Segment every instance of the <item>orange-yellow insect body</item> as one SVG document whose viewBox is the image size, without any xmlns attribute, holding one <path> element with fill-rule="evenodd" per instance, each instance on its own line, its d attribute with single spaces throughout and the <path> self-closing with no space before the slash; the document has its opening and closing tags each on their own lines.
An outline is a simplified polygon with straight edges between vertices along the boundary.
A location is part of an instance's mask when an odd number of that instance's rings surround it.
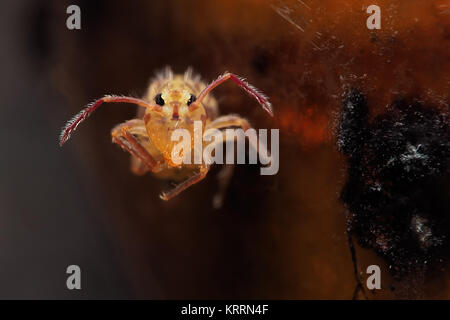
<svg viewBox="0 0 450 320">
<path fill-rule="evenodd" d="M 160 101 L 163 105 L 155 109 L 148 109 L 145 111 L 144 120 L 148 135 L 169 165 L 170 166 L 180 166 L 172 163 L 172 149 L 177 142 L 171 140 L 172 134 L 176 129 L 187 129 L 192 139 L 192 147 L 194 144 L 194 121 L 201 121 L 204 128 L 210 121 L 216 117 L 217 111 L 217 104 L 214 98 L 210 96 L 208 100 L 201 102 L 195 110 L 190 110 L 190 106 L 196 98 L 196 96 L 207 86 L 198 79 L 194 81 L 188 72 L 184 75 L 173 75 L 169 70 L 162 79 L 154 81 L 150 86 L 146 96 L 146 100 L 152 100 L 160 93 Z M 211 114 L 206 113 L 205 103 L 207 104 Z"/>
<path fill-rule="evenodd" d="M 177 141 L 172 141 L 172 135 L 176 129 L 185 129 L 190 135 L 191 143 L 189 148 L 194 148 L 196 135 L 202 137 L 204 132 L 209 129 L 223 130 L 232 127 L 250 128 L 248 121 L 236 115 L 218 116 L 218 108 L 216 100 L 208 93 L 226 80 L 231 80 L 257 100 L 264 109 L 272 115 L 272 109 L 267 97 L 243 79 L 231 73 L 225 73 L 208 85 L 201 81 L 199 76 L 194 76 L 190 68 L 182 75 L 174 75 L 171 69 L 167 68 L 152 80 L 143 99 L 121 96 L 106 96 L 90 104 L 71 119 L 62 130 L 60 137 L 60 145 L 64 144 L 79 125 L 84 120 L 103 103 L 119 102 L 136 104 L 145 109 L 139 109 L 136 119 L 130 120 L 118 125 L 111 131 L 112 141 L 120 146 L 131 154 L 131 170 L 136 174 L 141 175 L 149 171 L 160 178 L 182 181 L 173 189 L 160 195 L 162 199 L 168 200 L 187 188 L 203 179 L 209 170 L 210 164 L 204 162 L 189 164 L 174 162 L 172 154 Z M 201 123 L 200 129 L 194 124 Z"/>
</svg>

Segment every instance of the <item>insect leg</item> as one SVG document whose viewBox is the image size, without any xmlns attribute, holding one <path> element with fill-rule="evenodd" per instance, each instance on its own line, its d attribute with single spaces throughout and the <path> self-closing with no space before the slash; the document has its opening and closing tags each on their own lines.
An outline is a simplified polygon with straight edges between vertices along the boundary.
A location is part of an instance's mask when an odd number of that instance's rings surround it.
<svg viewBox="0 0 450 320">
<path fill-rule="evenodd" d="M 226 192 L 227 191 L 231 181 L 234 171 L 234 164 L 224 164 L 220 171 L 217 175 L 218 185 L 219 183 L 219 189 L 215 194 L 212 201 L 214 209 L 219 209 L 222 207 L 224 200 Z"/>
<path fill-rule="evenodd" d="M 234 164 L 225 164 L 217 176 L 219 183 L 219 189 L 214 196 L 213 201 L 213 208 L 218 209 L 222 207 L 225 194 L 228 188 L 231 181 L 232 176 L 234 172 Z M 206 129 L 214 128 L 220 130 L 224 130 L 228 128 L 238 127 L 245 131 L 251 128 L 251 126 L 247 120 L 237 115 L 225 115 L 227 116 L 222 116 L 216 119 L 209 124 Z M 251 139 L 249 139 L 249 144 L 254 150 L 258 151 L 258 142 Z M 223 141 L 219 143 L 231 141 L 225 134 L 223 131 Z M 259 150 L 266 147 L 264 145 L 260 145 Z M 263 149 L 266 151 L 261 154 L 268 155 L 267 150 Z M 240 137 L 238 134 L 237 139 Z M 234 142 L 234 136 L 232 141 Z"/>
<path fill-rule="evenodd" d="M 159 197 L 164 200 L 169 200 L 183 191 L 192 185 L 204 179 L 210 168 L 208 164 L 203 164 L 200 168 L 199 172 L 177 186 L 173 189 L 167 192 L 163 192 Z M 236 115 L 226 115 L 218 118 L 209 124 L 205 129 L 214 128 L 221 130 L 233 127 L 239 127 L 245 130 L 249 129 L 251 127 L 247 120 Z M 220 207 L 225 192 L 230 181 L 233 170 L 228 167 L 223 174 L 224 179 L 218 194 L 215 197 L 213 205 L 216 207 Z M 258 151 L 258 146 L 254 144 L 254 142 L 249 139 L 251 147 Z M 224 139 L 220 143 L 226 142 L 227 139 L 224 131 Z M 261 145 L 260 150 L 264 147 Z"/>
<path fill-rule="evenodd" d="M 231 114 L 231 115 L 222 116 L 216 119 L 207 125 L 205 129 L 215 128 L 216 129 L 223 130 L 229 128 L 238 127 L 245 131 L 252 128 L 248 121 L 244 118 L 240 117 L 241 116 Z M 261 156 L 269 156 L 266 146 L 257 142 L 252 139 L 248 139 L 249 141 L 249 145 L 255 150 L 260 153 Z M 267 166 L 270 162 L 270 158 L 264 158 L 264 163 L 267 163 Z M 224 135 L 224 142 L 226 138 Z"/>
<path fill-rule="evenodd" d="M 152 155 L 148 152 L 147 148 L 143 145 L 143 141 L 148 139 L 145 129 L 144 121 L 135 119 L 126 122 L 115 127 L 111 132 L 113 142 L 117 144 L 127 151 L 133 156 L 132 161 L 132 171 L 136 174 L 140 175 L 144 173 L 148 170 L 155 172 L 159 171 L 160 163 L 156 161 Z"/>
<path fill-rule="evenodd" d="M 192 185 L 204 179 L 208 172 L 211 166 L 204 164 L 200 167 L 200 171 L 186 180 L 182 182 L 172 189 L 166 192 L 163 192 L 160 196 L 161 199 L 166 201 L 169 200 L 177 195 Z"/>
<path fill-rule="evenodd" d="M 238 76 L 232 73 L 226 72 L 218 77 L 218 78 L 211 83 L 201 92 L 197 98 L 197 100 L 190 105 L 190 110 L 195 110 L 206 95 L 210 92 L 215 88 L 224 82 L 230 79 L 231 80 L 243 89 L 261 105 L 272 117 L 273 115 L 272 106 L 269 101 L 267 96 L 255 87 L 247 82 L 244 78 Z"/>
<path fill-rule="evenodd" d="M 218 130 L 223 129 L 229 127 L 240 127 L 244 130 L 251 128 L 251 127 L 248 121 L 238 115 L 231 114 L 231 115 L 222 116 L 216 119 L 207 125 L 206 129 L 213 128 L 220 129 Z"/>
</svg>

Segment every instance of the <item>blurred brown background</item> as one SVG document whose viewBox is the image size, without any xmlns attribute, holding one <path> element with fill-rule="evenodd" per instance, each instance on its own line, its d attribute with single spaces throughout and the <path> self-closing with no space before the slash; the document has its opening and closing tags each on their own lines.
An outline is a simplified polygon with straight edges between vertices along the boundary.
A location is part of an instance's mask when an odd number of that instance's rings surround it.
<svg viewBox="0 0 450 320">
<path fill-rule="evenodd" d="M 356 284 L 346 238 L 344 209 L 338 198 L 345 179 L 345 162 L 335 148 L 333 130 L 342 92 L 354 84 L 366 91 L 373 114 L 380 113 L 393 98 L 401 96 L 415 96 L 426 102 L 448 107 L 450 88 L 449 44 L 450 24 L 449 1 L 349 1 L 263 1 L 259 0 L 221 1 L 53 1 L 6 1 L 0 11 L 3 48 L 0 52 L 2 64 L 1 168 L 0 257 L 0 298 L 175 298 L 350 299 Z M 61 150 L 57 142 L 60 127 L 87 102 L 109 93 L 142 95 L 153 72 L 167 65 L 181 73 L 190 65 L 208 81 L 227 70 L 246 77 L 272 99 L 276 117 L 271 119 L 237 87 L 227 84 L 214 91 L 223 113 L 238 113 L 248 118 L 255 128 L 280 128 L 280 172 L 274 176 L 259 176 L 259 166 L 238 165 L 222 210 L 212 210 L 211 199 L 217 187 L 216 168 L 206 179 L 167 203 L 159 200 L 158 194 L 166 185 L 150 176 L 136 177 L 129 172 L 128 156 L 110 141 L 109 131 L 115 124 L 134 117 L 135 108 L 123 105 L 107 105 L 82 124 L 72 140 Z M 369 298 L 398 298 L 386 265 L 370 251 L 357 248 L 358 264 L 361 271 L 371 264 L 381 265 L 383 289 Z M 445 271 L 426 281 L 414 295 L 427 298 L 448 298 L 449 274 Z M 82 291 L 67 291 L 65 268 L 76 263 L 82 268 Z M 382 30 L 367 31 L 365 7 L 376 3 L 382 8 Z M 82 14 L 82 29 L 74 32 L 66 28 L 66 7 L 71 4 L 79 4 Z"/>
</svg>

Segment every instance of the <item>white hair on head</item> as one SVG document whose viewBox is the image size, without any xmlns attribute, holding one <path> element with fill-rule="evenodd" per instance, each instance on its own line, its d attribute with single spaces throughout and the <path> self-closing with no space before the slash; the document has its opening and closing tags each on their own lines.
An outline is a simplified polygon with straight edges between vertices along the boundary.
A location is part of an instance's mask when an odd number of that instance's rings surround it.
<svg viewBox="0 0 450 320">
<path fill-rule="evenodd" d="M 192 67 L 188 67 L 184 74 L 184 80 L 187 81 L 192 78 L 193 70 L 193 68 Z"/>
<path fill-rule="evenodd" d="M 184 74 L 184 81 L 189 82 L 187 81 L 194 82 L 201 82 L 201 78 L 199 74 L 194 73 L 193 69 L 192 67 L 188 67 Z"/>
<path fill-rule="evenodd" d="M 155 80 L 159 81 L 168 80 L 172 80 L 173 78 L 173 72 L 170 66 L 166 66 L 161 70 L 156 72 L 154 79 Z"/>
</svg>

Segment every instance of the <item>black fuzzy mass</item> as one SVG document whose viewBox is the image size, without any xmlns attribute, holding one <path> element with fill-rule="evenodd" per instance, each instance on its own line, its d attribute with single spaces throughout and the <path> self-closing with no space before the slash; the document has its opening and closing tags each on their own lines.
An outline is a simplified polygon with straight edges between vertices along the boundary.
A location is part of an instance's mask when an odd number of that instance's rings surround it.
<svg viewBox="0 0 450 320">
<path fill-rule="evenodd" d="M 339 150 L 348 157 L 348 180 L 341 193 L 341 198 L 348 210 L 348 232 L 356 237 L 361 246 L 372 248 L 388 261 L 395 276 L 401 277 L 415 270 L 424 270 L 441 262 L 450 256 L 450 223 L 449 178 L 450 141 L 449 120 L 446 113 L 418 102 L 398 101 L 392 104 L 384 114 L 369 122 L 367 101 L 363 94 L 356 90 L 352 90 L 344 97 L 337 135 L 337 142 Z"/>
</svg>

